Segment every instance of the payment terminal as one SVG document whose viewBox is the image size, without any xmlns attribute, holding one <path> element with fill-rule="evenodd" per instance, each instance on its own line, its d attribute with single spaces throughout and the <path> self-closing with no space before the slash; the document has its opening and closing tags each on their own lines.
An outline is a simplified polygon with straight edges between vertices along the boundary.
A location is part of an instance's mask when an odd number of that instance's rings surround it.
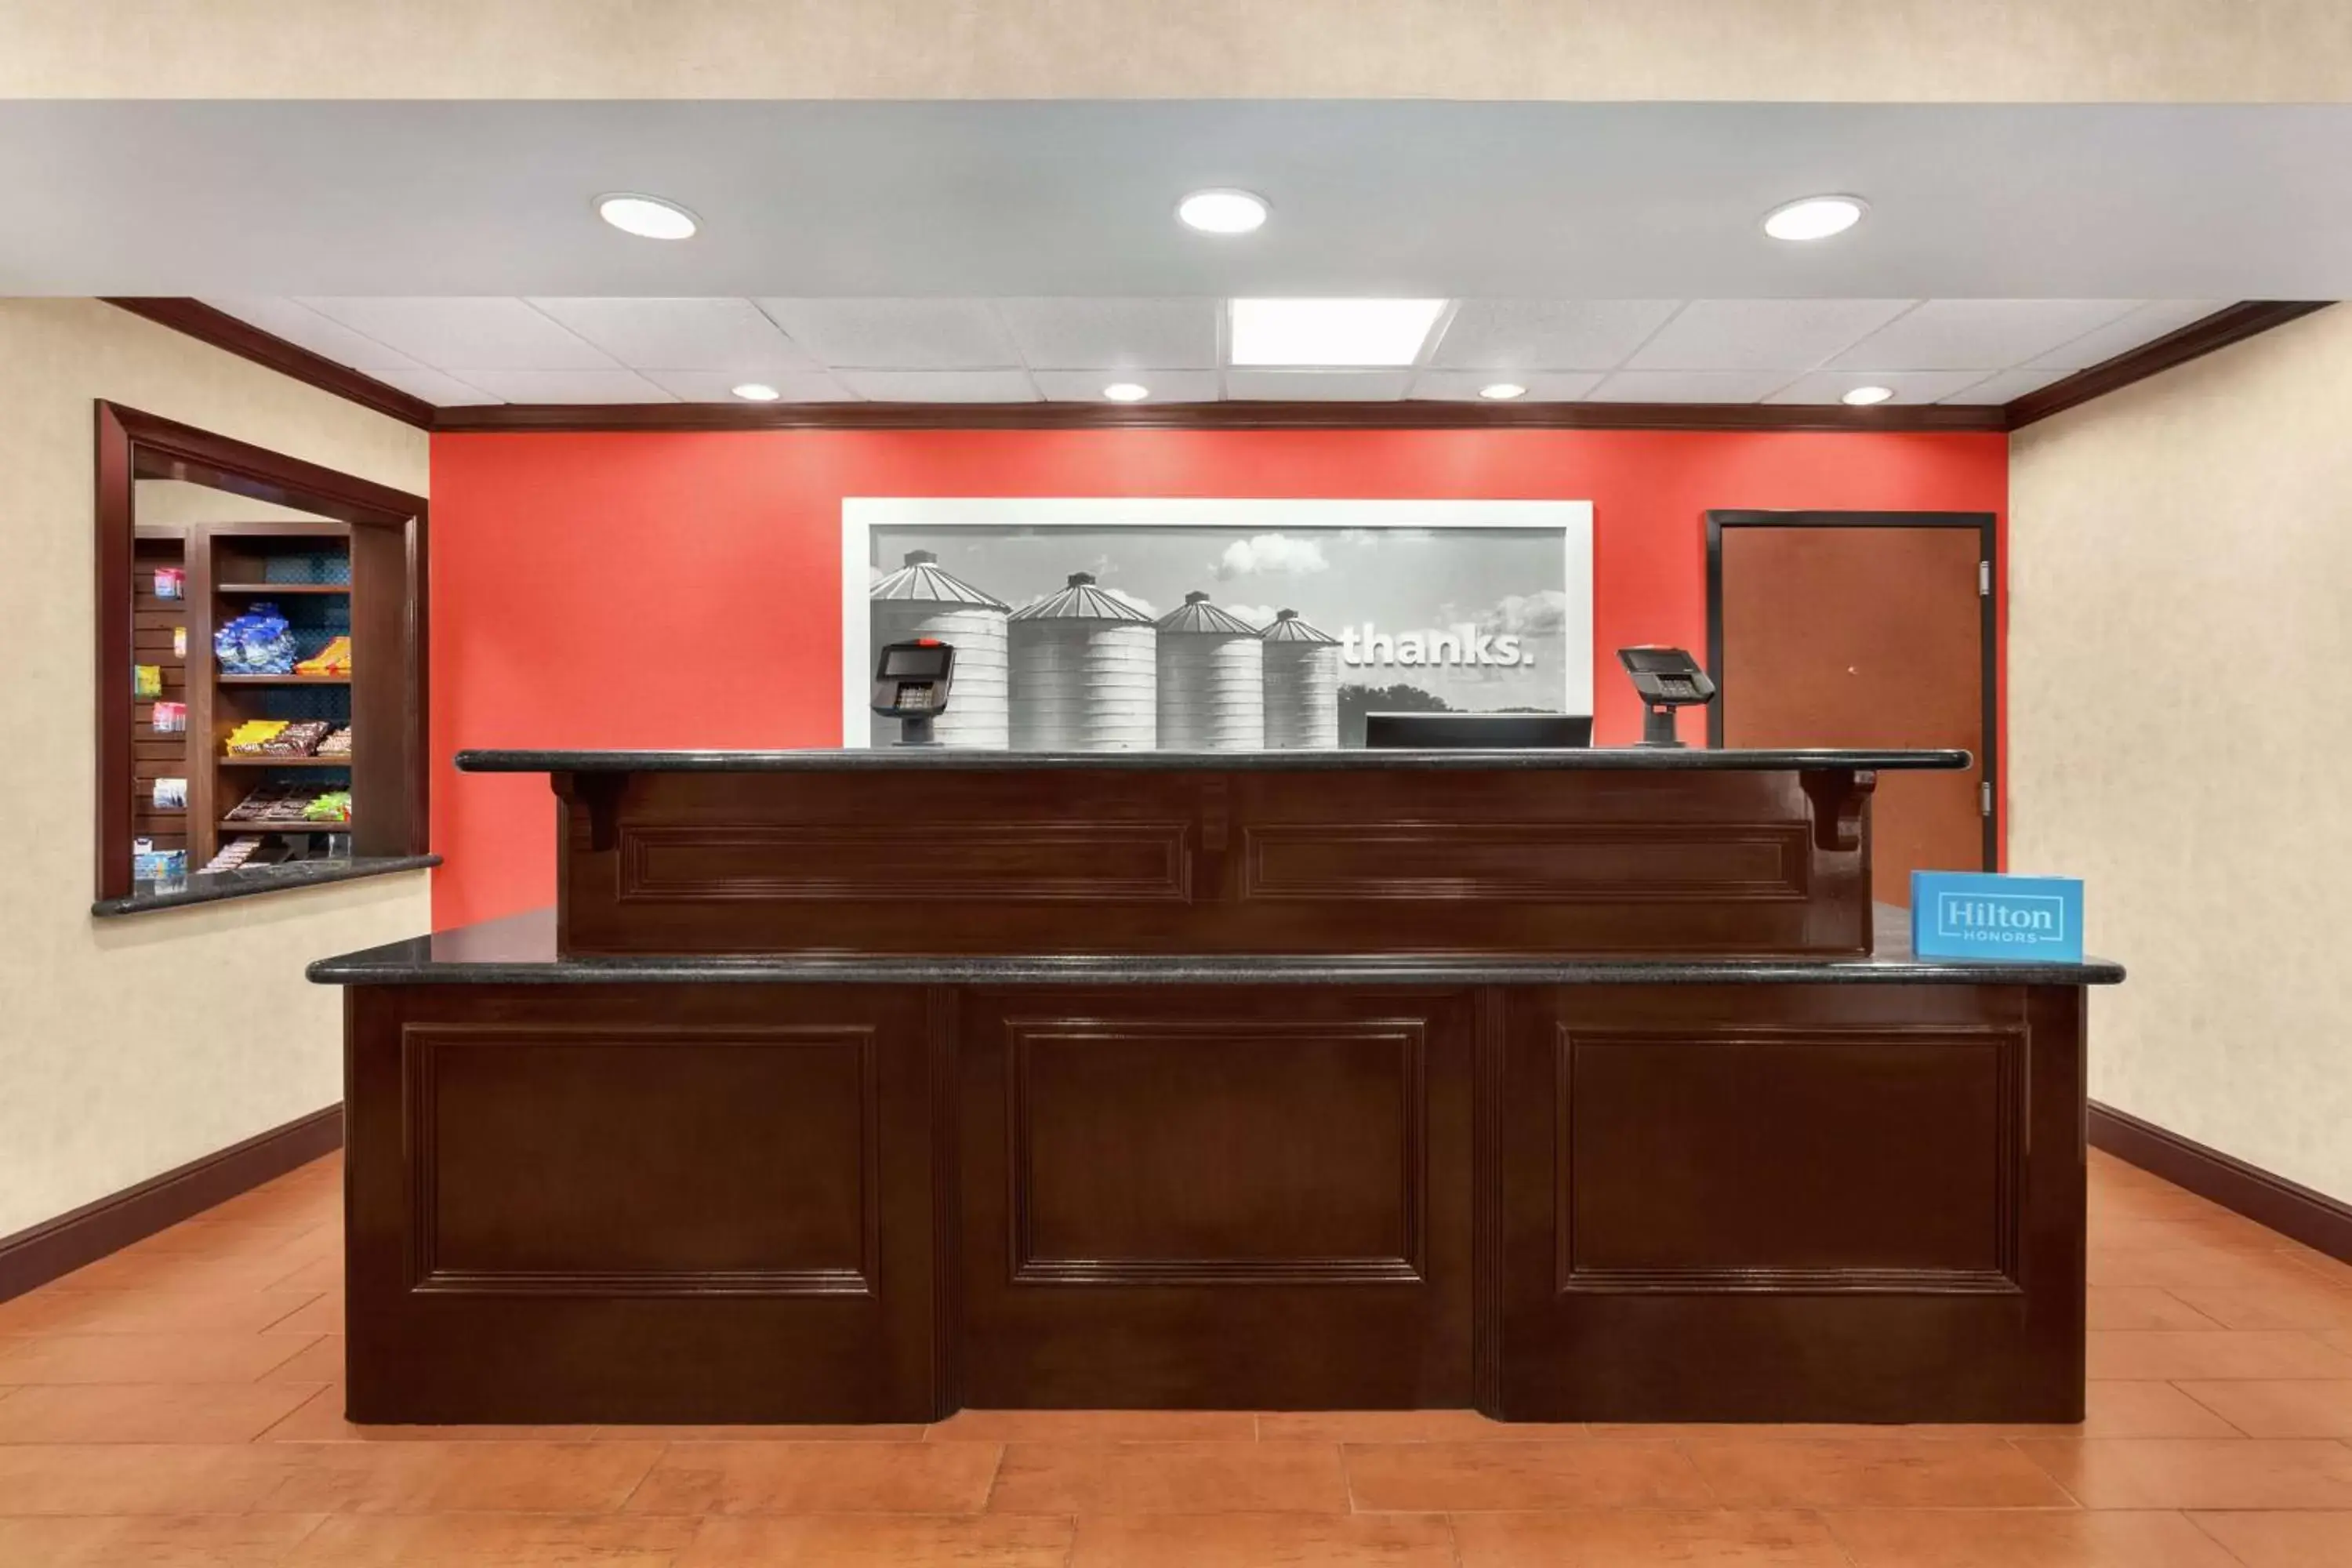
<svg viewBox="0 0 2352 1568">
<path fill-rule="evenodd" d="M 1641 647 L 1619 649 L 1619 656 L 1646 709 L 1642 745 L 1649 747 L 1681 747 L 1684 743 L 1677 737 L 1675 710 L 1684 705 L 1703 705 L 1715 698 L 1717 687 L 1688 652 L 1678 648 Z"/>
<path fill-rule="evenodd" d="M 900 745 L 937 745 L 932 721 L 948 705 L 954 658 L 953 646 L 928 637 L 890 644 L 881 648 L 872 687 L 871 706 L 875 715 L 898 719 L 901 723 Z"/>
</svg>

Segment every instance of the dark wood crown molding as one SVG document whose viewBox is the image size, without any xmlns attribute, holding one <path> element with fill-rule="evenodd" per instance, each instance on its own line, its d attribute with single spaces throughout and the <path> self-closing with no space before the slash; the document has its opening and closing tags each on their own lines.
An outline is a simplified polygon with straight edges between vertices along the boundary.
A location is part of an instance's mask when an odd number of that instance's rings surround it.
<svg viewBox="0 0 2352 1568">
<path fill-rule="evenodd" d="M 434 405 L 302 347 L 192 298 L 106 298 L 105 302 L 419 428 L 432 429 L 437 410 Z"/>
<path fill-rule="evenodd" d="M 2231 345 L 2326 308 L 2331 301 L 2249 301 L 2234 304 L 2178 330 L 2012 401 L 2005 408 L 2008 428 L 2015 430 Z"/>
<path fill-rule="evenodd" d="M 509 405 L 438 407 L 189 298 L 116 298 L 107 302 L 424 429 L 457 433 L 844 430 L 1217 429 L 1253 430 L 1564 429 L 1698 431 L 1990 432 L 2014 430 L 2323 309 L 2332 301 L 2242 301 L 2003 405 L 1927 405 L 1871 407 L 1762 405 L 1234 402 L 1127 405 L 1083 404 Z"/>
<path fill-rule="evenodd" d="M 2000 431 L 2006 427 L 2000 407 L 1925 405 L 1866 408 L 1802 405 L 1568 403 L 1507 405 L 1435 402 L 1233 402 L 1127 405 L 1068 403 L 952 405 L 884 404 L 545 405 L 499 405 L 442 409 L 434 427 L 439 432 L 602 432 L 812 430 L 1023 430 L 1133 429 L 1318 430 L 1547 429 L 1706 431 Z"/>
</svg>

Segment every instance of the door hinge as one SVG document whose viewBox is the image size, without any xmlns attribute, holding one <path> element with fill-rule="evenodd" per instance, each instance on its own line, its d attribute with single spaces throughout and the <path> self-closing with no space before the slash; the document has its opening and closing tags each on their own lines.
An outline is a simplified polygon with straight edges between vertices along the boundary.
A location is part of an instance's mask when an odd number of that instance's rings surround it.
<svg viewBox="0 0 2352 1568">
<path fill-rule="evenodd" d="M 1980 560 L 1978 574 L 1979 597 L 1990 597 L 1991 591 L 1991 566 L 1989 561 Z"/>
<path fill-rule="evenodd" d="M 1979 795 L 1980 816 L 1989 819 L 1993 815 L 1993 787 L 1989 781 L 1980 784 Z"/>
</svg>

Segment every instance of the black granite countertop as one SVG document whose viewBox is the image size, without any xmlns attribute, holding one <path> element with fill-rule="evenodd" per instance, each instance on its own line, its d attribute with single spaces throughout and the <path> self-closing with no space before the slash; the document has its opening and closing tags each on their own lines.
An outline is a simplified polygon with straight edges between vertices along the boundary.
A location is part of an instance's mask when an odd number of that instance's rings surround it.
<svg viewBox="0 0 2352 1568">
<path fill-rule="evenodd" d="M 1907 911 L 1878 906 L 1875 954 L 1865 958 L 1533 958 L 1291 955 L 1203 955 L 854 957 L 691 957 L 560 958 L 556 952 L 554 911 L 543 910 L 321 960 L 308 967 L 311 981 L 332 984 L 2113 984 L 2125 978 L 2121 965 L 2094 957 L 2080 963 L 2001 963 L 1913 958 L 1909 951 Z"/>
<path fill-rule="evenodd" d="M 462 750 L 455 756 L 458 771 L 483 773 L 772 772 L 1116 770 L 1120 771 L 1260 771 L 1281 772 L 1381 770 L 1455 771 L 1772 771 L 1810 769 L 1958 770 L 1973 763 L 1966 750 L 1748 750 L 1612 748 L 1480 750 L 1305 749 L 1244 751 L 1013 752 L 952 748 L 892 747 L 870 749 L 605 751 L 602 750 Z"/>
<path fill-rule="evenodd" d="M 184 878 L 136 883 L 131 895 L 96 900 L 91 907 L 94 916 L 110 917 L 231 900 L 436 867 L 442 862 L 438 855 L 390 858 L 345 858 L 242 868 L 230 871 L 194 873 Z"/>
</svg>

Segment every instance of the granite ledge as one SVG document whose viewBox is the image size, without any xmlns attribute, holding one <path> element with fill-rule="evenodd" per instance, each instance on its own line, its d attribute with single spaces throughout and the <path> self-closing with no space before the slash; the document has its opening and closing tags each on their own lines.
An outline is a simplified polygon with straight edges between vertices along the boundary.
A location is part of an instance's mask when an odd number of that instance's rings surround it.
<svg viewBox="0 0 2352 1568">
<path fill-rule="evenodd" d="M 1014 752 L 949 748 L 893 747 L 870 749 L 734 750 L 460 750 L 455 759 L 458 771 L 479 773 L 751 773 L 1111 771 L 1125 772 L 1582 771 L 1699 772 L 1869 769 L 1950 771 L 1969 767 L 1974 760 L 1967 750 L 1739 750 L 1620 747 L 1491 750 L 1314 749 L 1242 751 Z"/>
<path fill-rule="evenodd" d="M 1907 920 L 1881 906 L 1876 954 L 1859 958 L 1731 957 L 1590 958 L 1298 955 L 1018 955 L 877 957 L 832 956 L 561 958 L 556 953 L 553 910 L 544 910 L 317 961 L 306 972 L 314 983 L 342 985 L 438 984 L 759 984 L 1104 985 L 1259 984 L 1477 985 L 1865 984 L 2115 984 L 2126 977 L 2122 965 L 2093 957 L 2079 963 L 2004 963 L 1916 959 L 1907 950 Z"/>
<path fill-rule="evenodd" d="M 367 858 L 279 864 L 218 872 L 202 872 L 147 886 L 128 895 L 94 901 L 90 909 L 94 917 L 112 917 L 240 899 L 436 867 L 442 863 L 440 855 Z"/>
</svg>

